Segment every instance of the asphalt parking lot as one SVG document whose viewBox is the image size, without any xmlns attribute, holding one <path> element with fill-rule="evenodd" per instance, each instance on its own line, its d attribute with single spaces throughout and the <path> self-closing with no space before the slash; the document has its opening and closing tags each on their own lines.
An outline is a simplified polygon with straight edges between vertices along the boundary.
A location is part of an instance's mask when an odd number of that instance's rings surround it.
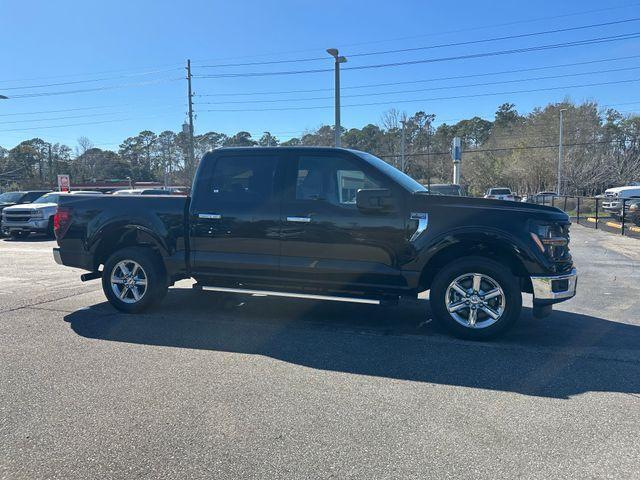
<svg viewBox="0 0 640 480">
<path fill-rule="evenodd" d="M 193 292 L 188 281 L 171 290 L 164 303 L 145 315 L 120 315 L 106 303 L 97 281 L 80 283 L 79 272 L 54 264 L 50 251 L 54 243 L 36 238 L 26 241 L 0 240 L 0 478 L 293 478 L 640 478 L 640 241 L 573 226 L 572 249 L 580 274 L 577 297 L 559 306 L 549 319 L 534 320 L 528 307 L 511 334 L 494 343 L 469 343 L 448 337 L 431 320 L 426 299 L 394 308 Z"/>
</svg>

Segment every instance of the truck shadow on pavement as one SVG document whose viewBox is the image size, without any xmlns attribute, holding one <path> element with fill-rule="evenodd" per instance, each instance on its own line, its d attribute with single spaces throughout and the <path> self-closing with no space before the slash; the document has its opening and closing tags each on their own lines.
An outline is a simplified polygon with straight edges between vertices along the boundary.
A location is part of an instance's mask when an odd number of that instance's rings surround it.
<svg viewBox="0 0 640 480">
<path fill-rule="evenodd" d="M 519 323 L 508 335 L 494 342 L 467 342 L 448 337 L 430 318 L 427 301 L 404 303 L 397 307 L 387 307 L 290 299 L 279 299 L 192 292 L 186 289 L 172 289 L 162 305 L 145 314 L 127 315 L 117 312 L 105 302 L 67 315 L 65 319 L 77 334 L 87 338 L 136 344 L 230 352 L 264 356 L 315 369 L 420 382 L 495 390 L 534 396 L 565 399 L 578 394 L 590 392 L 613 392 L 640 394 L 640 327 L 574 313 L 558 311 L 544 321 L 532 318 L 530 309 L 525 308 Z"/>
</svg>

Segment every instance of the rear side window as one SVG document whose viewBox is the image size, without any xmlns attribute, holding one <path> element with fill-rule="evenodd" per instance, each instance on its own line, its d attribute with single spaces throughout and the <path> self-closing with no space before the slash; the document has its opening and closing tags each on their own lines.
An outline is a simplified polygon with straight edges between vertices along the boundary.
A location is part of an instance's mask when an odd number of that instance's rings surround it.
<svg viewBox="0 0 640 480">
<path fill-rule="evenodd" d="M 22 200 L 24 202 L 32 202 L 37 199 L 44 195 L 47 192 L 28 192 Z"/>
<path fill-rule="evenodd" d="M 273 193 L 274 177 L 278 158 L 271 156 L 258 156 L 237 156 L 221 157 L 217 159 L 209 183 L 207 197 L 215 201 L 235 203 L 261 203 L 270 199 Z"/>
</svg>

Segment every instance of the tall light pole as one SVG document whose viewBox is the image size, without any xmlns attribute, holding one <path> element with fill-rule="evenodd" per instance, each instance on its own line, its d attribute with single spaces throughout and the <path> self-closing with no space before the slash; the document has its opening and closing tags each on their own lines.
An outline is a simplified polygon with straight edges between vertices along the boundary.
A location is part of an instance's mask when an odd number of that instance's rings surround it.
<svg viewBox="0 0 640 480">
<path fill-rule="evenodd" d="M 335 60 L 335 127 L 335 147 L 341 147 L 341 132 L 340 109 L 340 64 L 347 61 L 346 57 L 343 56 L 339 56 L 339 51 L 335 48 L 330 48 L 326 50 Z"/>
<path fill-rule="evenodd" d="M 562 178 L 563 154 L 564 154 L 563 147 L 563 113 L 568 109 L 560 109 L 559 128 L 559 147 L 558 156 L 557 179 L 557 194 L 559 195 L 561 194 Z"/>
<path fill-rule="evenodd" d="M 402 119 L 401 122 L 402 126 L 401 131 L 401 170 L 404 174 L 406 170 L 405 143 L 406 139 L 405 138 L 405 133 L 406 119 Z"/>
</svg>

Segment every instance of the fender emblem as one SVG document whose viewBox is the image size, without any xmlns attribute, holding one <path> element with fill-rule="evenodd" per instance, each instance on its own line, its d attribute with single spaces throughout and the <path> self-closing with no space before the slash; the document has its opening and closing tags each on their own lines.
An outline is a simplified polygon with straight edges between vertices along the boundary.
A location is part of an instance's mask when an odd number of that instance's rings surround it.
<svg viewBox="0 0 640 480">
<path fill-rule="evenodd" d="M 414 241 L 427 229 L 428 223 L 428 213 L 424 212 L 413 212 L 409 215 L 411 220 L 418 220 L 418 227 L 416 231 L 412 235 L 410 239 L 410 243 Z"/>
</svg>

